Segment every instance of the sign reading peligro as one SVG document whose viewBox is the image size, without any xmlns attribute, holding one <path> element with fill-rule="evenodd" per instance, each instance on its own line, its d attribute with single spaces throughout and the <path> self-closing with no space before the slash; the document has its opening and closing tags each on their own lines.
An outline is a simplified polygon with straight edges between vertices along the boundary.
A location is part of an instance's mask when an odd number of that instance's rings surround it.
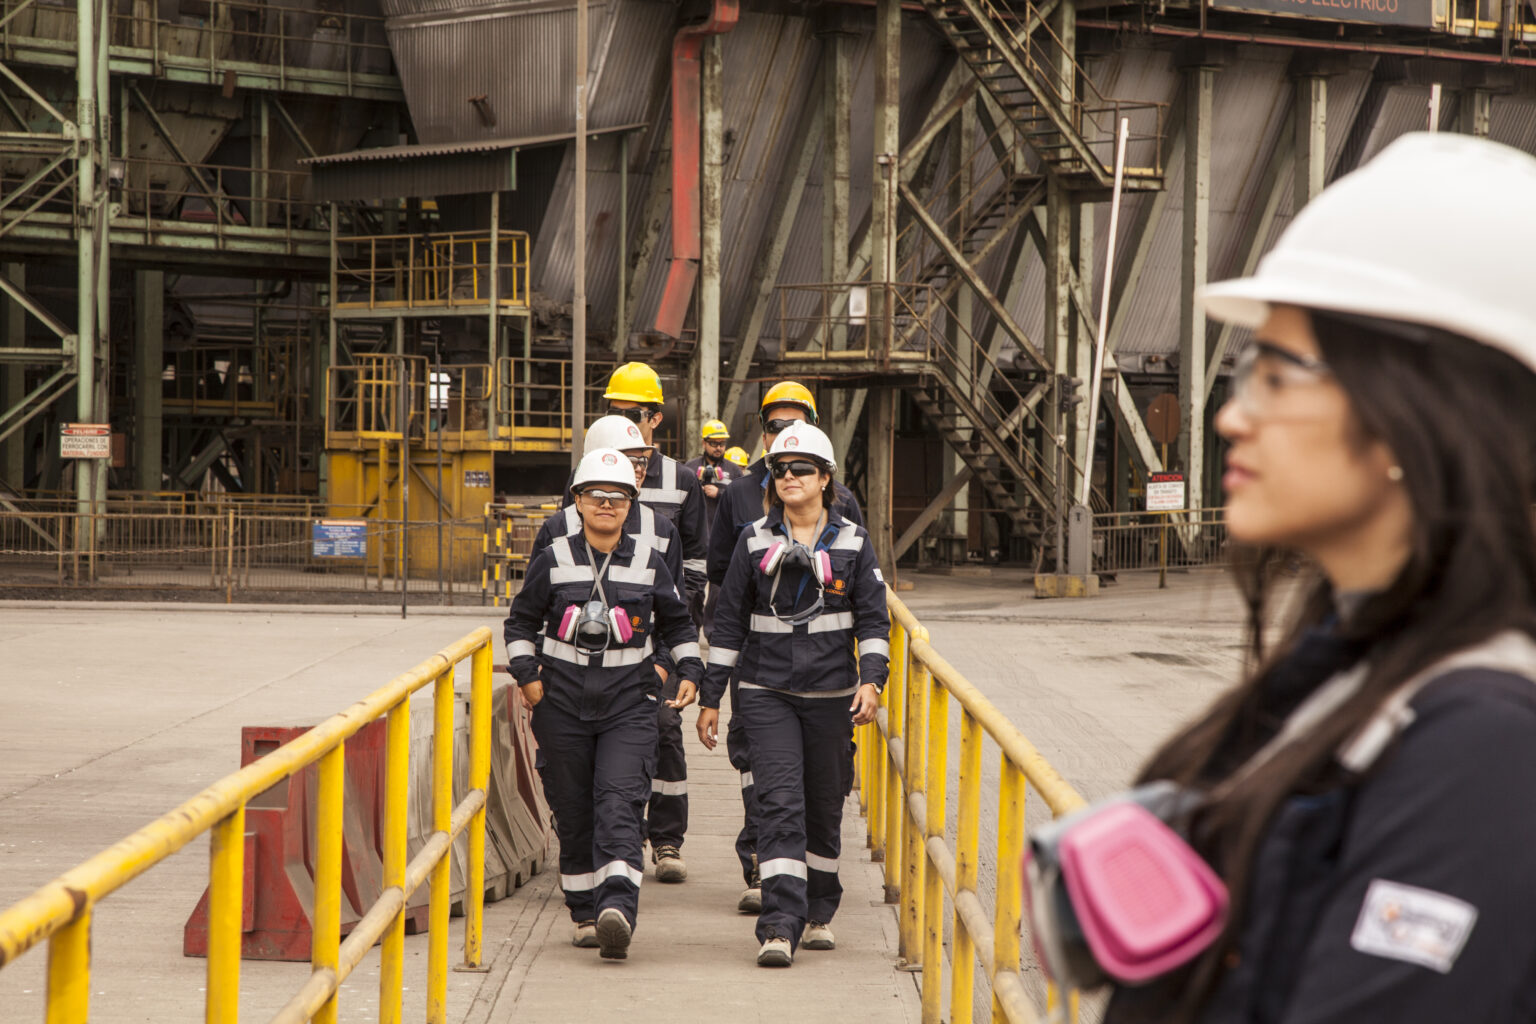
<svg viewBox="0 0 1536 1024">
<path fill-rule="evenodd" d="M 1361 22 L 1430 28 L 1433 22 L 1433 0 L 1210 0 L 1214 8 L 1288 15 L 1326 21 Z"/>
<path fill-rule="evenodd" d="M 111 458 L 111 429 L 110 424 L 64 423 L 61 427 L 60 454 L 62 458 Z"/>
</svg>

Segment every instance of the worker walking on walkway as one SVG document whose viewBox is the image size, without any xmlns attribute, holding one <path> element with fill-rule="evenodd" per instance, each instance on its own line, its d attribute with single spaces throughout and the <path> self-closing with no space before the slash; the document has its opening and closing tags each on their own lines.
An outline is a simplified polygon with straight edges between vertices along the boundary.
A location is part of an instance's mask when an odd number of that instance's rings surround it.
<svg viewBox="0 0 1536 1024">
<path fill-rule="evenodd" d="M 727 486 L 742 475 L 742 466 L 727 459 L 726 450 L 730 437 L 725 424 L 719 420 L 709 420 L 702 427 L 702 454 L 684 465 L 695 474 L 705 498 L 707 536 L 717 510 L 719 498 Z M 716 587 L 710 589 L 696 615 L 707 637 L 710 629 L 718 591 Z"/>
<path fill-rule="evenodd" d="M 654 444 L 654 432 L 662 422 L 663 391 L 657 371 L 643 363 L 631 362 L 618 367 L 610 377 L 605 394 L 609 415 L 624 418 L 635 426 L 648 450 L 638 496 L 639 502 L 674 525 L 681 540 L 683 575 L 679 585 L 690 610 L 701 609 L 706 583 L 707 528 L 704 513 L 704 497 L 696 477 L 676 461 L 662 454 Z M 657 881 L 680 884 L 688 875 L 681 853 L 688 822 L 687 770 L 680 715 L 664 701 L 659 705 L 659 744 L 656 770 L 647 817 L 647 834 Z M 632 460 L 643 457 L 633 448 L 627 449 Z"/>
<path fill-rule="evenodd" d="M 511 672 L 532 715 L 532 727 L 543 757 L 541 775 L 560 841 L 561 884 L 575 928 L 572 941 L 578 947 L 598 947 L 603 958 L 625 959 L 636 922 L 643 869 L 642 817 L 656 764 L 659 680 L 652 656 L 659 642 L 667 646 L 676 664 L 677 696 L 666 703 L 675 711 L 693 702 L 702 668 L 696 630 L 660 553 L 624 534 L 623 523 L 636 493 L 630 461 L 616 449 L 596 449 L 584 455 L 571 485 L 584 528 L 578 537 L 558 537 L 531 564 L 504 626 Z"/>
<path fill-rule="evenodd" d="M 749 467 L 739 483 L 727 490 L 721 499 L 711 531 L 708 571 L 710 585 L 717 589 L 723 584 L 738 538 L 771 510 L 770 475 L 765 457 Z M 735 714 L 737 693 L 733 674 L 730 691 L 733 712 L 727 734 L 727 752 L 733 766 L 740 773 L 744 820 L 735 845 L 746 885 L 737 902 L 739 912 L 758 913 L 762 906 L 757 862 L 755 832 L 755 788 L 746 735 Z M 765 393 L 760 408 L 765 451 L 770 450 L 781 433 L 796 423 L 815 424 L 819 416 L 812 392 L 797 382 L 783 381 L 775 384 Z M 862 514 L 852 493 L 834 480 L 834 511 L 849 522 L 863 526 Z M 737 447 L 732 449 L 745 461 L 746 453 Z"/>
<path fill-rule="evenodd" d="M 719 705 L 733 671 L 738 680 L 732 719 L 746 731 L 757 801 L 756 842 L 763 905 L 756 926 L 760 966 L 790 966 L 796 948 L 833 949 L 835 942 L 830 926 L 842 894 L 838 874 L 842 812 L 853 779 L 852 727 L 873 721 L 888 670 L 889 628 L 884 585 L 867 531 L 836 512 L 833 482 L 835 462 L 830 441 L 820 429 L 802 422 L 780 432 L 768 456 L 774 482 L 770 510 L 740 537 L 723 584 L 697 725 L 701 741 L 712 750 L 717 744 Z"/>
</svg>

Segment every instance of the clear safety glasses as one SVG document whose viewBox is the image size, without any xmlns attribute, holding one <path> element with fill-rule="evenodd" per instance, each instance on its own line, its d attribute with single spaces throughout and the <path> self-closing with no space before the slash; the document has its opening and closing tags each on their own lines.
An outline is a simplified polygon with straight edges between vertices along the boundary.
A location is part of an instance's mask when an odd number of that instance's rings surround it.
<svg viewBox="0 0 1536 1024">
<path fill-rule="evenodd" d="M 1298 392 L 1312 387 L 1332 377 L 1332 372 L 1325 362 L 1260 342 L 1249 347 L 1237 361 L 1231 378 L 1232 398 L 1243 412 L 1255 419 L 1270 419 L 1283 412 L 1286 402 Z"/>
</svg>

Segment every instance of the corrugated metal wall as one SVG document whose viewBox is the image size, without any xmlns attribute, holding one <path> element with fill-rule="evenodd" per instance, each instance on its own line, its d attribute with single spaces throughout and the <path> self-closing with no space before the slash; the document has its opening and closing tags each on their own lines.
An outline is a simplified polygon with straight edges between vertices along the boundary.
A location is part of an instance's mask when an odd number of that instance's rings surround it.
<svg viewBox="0 0 1536 1024">
<path fill-rule="evenodd" d="M 473 0 L 386 0 L 390 35 L 421 141 L 430 143 L 560 132 L 571 127 L 574 14 L 568 0 L 478 3 Z M 811 17 L 747 12 L 722 42 L 726 145 L 722 332 L 728 339 L 739 333 L 751 271 L 765 240 L 766 216 L 789 158 L 790 128 L 805 117 L 823 46 Z M 1278 48 L 1239 46 L 1215 79 L 1210 244 L 1212 281 L 1234 274 L 1242 255 L 1238 250 L 1292 100 L 1291 52 Z M 665 124 L 671 39 L 678 26 L 678 7 L 649 0 L 594 0 L 592 11 L 592 127 L 648 121 Z M 1177 351 L 1184 169 L 1168 167 L 1165 211 L 1129 311 L 1120 350 L 1128 367 Z M 506 207 L 535 228 L 533 286 L 553 302 L 568 301 L 572 285 L 571 162 L 569 145 L 559 154 L 541 154 L 540 173 L 527 174 Z M 619 268 L 626 246 L 619 237 L 619 141 L 611 136 L 590 143 L 588 286 L 594 332 L 607 332 L 613 323 Z M 1122 37 L 1113 52 L 1086 60 L 1103 95 L 1142 101 L 1179 102 L 1181 77 L 1168 44 Z M 916 132 L 951 57 L 922 15 L 904 21 L 901 62 L 904 137 Z M 872 31 L 854 20 L 851 224 L 867 214 L 872 174 Z M 1380 115 L 1364 137 L 1364 158 L 1423 122 L 1432 70 L 1411 66 L 1381 90 Z M 819 155 L 796 217 L 779 284 L 820 281 L 823 219 Z M 1329 166 L 1332 174 L 1371 85 L 1376 59 L 1357 55 L 1328 82 Z M 1536 74 L 1514 74 L 1514 94 L 1494 100 L 1493 137 L 1529 151 L 1536 148 Z M 1041 261 L 1031 248 L 1021 265 L 1022 287 L 1011 312 L 1032 339 L 1043 334 L 1045 280 Z M 633 297 L 636 331 L 649 329 L 660 294 L 671 237 L 664 225 L 647 287 Z M 637 239 L 650 170 L 639 142 L 631 153 L 629 242 Z M 1151 196 L 1128 196 L 1122 220 L 1120 263 L 1129 258 L 1133 227 Z M 1108 224 L 1107 203 L 1093 208 L 1096 269 L 1103 266 Z M 1290 173 L 1278 183 L 1282 194 L 1270 244 L 1291 218 Z M 467 99 L 486 94 L 498 124 L 483 126 Z M 983 269 L 999 294 L 1002 249 Z M 764 347 L 771 352 L 779 333 L 775 317 L 765 328 Z M 952 171 L 946 155 L 934 180 L 941 183 Z M 1097 271 L 1089 292 L 1098 296 Z"/>
</svg>

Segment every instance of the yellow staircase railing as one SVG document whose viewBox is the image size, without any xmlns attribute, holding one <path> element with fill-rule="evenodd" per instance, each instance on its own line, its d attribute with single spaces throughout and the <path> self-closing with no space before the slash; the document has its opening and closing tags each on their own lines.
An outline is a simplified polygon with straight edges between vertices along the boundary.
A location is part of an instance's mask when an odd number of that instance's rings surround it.
<svg viewBox="0 0 1536 1024">
<path fill-rule="evenodd" d="M 234 1024 L 238 1020 L 242 925 L 245 807 L 250 800 L 297 771 L 319 762 L 311 975 L 273 1022 L 336 1021 L 338 987 L 381 937 L 379 1020 L 401 1020 L 406 905 L 412 893 L 430 877 L 427 1020 L 436 1024 L 446 1021 L 451 849 L 456 836 L 469 830 L 464 905 L 464 962 L 469 968 L 481 965 L 485 853 L 485 810 L 491 759 L 493 643 L 491 630 L 482 626 L 350 707 L 204 791 L 0 913 L 0 969 L 47 940 L 47 1024 L 85 1024 L 89 1009 L 92 916 L 96 904 L 206 832 L 211 840 L 205 1020 L 211 1024 Z M 387 717 L 383 803 L 383 891 L 343 943 L 340 939 L 345 741 L 379 717 Z M 407 863 L 410 695 L 432 684 L 434 711 L 432 790 L 433 829 L 419 853 Z M 469 792 L 457 806 L 452 805 L 456 665 L 471 660 Z"/>
<path fill-rule="evenodd" d="M 899 953 L 908 966 L 922 968 L 922 1021 L 968 1024 L 974 1020 L 975 965 L 980 963 L 992 991 L 991 1021 L 1037 1024 L 1042 1015 L 1032 1003 L 1020 970 L 1026 789 L 1032 786 L 1056 817 L 1082 806 L 1085 802 L 1011 722 L 930 645 L 928 631 L 889 589 L 891 675 L 875 722 L 857 729 L 860 802 L 866 813 L 871 848 L 884 865 L 887 899 L 898 902 Z M 983 902 L 980 887 L 982 761 L 987 738 L 1000 750 L 1000 782 L 996 822 L 996 877 L 990 912 Z M 950 698 L 960 705 L 956 829 L 947 828 L 947 788 L 951 762 Z M 1048 985 L 1046 1014 L 1065 1009 L 1068 1020 L 1077 1021 L 1077 993 L 1062 993 Z M 953 942 L 948 964 L 944 956 L 946 896 Z M 941 1006 L 947 973 L 951 996 L 948 1016 Z"/>
</svg>

